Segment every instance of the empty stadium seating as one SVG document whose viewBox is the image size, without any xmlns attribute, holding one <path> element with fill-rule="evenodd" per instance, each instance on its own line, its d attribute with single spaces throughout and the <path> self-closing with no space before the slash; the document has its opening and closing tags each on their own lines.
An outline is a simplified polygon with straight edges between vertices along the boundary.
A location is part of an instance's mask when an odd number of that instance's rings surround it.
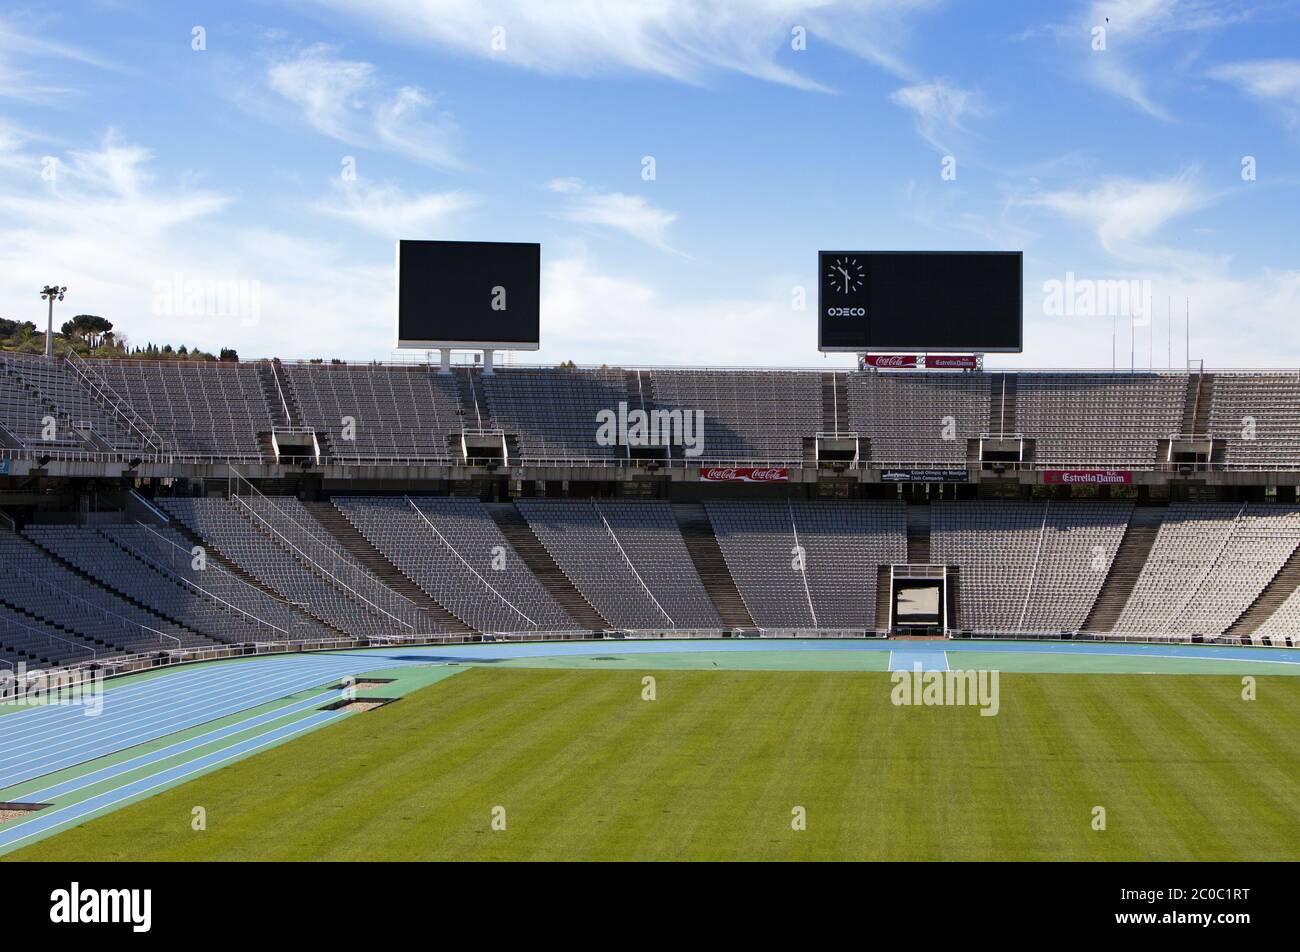
<svg viewBox="0 0 1300 952">
<path fill-rule="evenodd" d="M 1097 465 L 1149 469 L 1156 461 L 1160 442 L 1180 431 L 1187 386 L 1187 375 L 1140 373 L 1022 373 L 1018 375 L 1016 426 L 1023 438 L 1035 440 L 1035 462 L 1041 465 Z"/>
<path fill-rule="evenodd" d="M 116 415 L 110 405 L 97 399 L 77 372 L 64 360 L 49 361 L 42 356 L 3 354 L 0 358 L 0 415 L 6 427 L 25 446 L 46 449 L 64 448 L 92 452 L 134 452 L 143 446 L 140 434 L 132 432 Z M 48 426 L 47 418 L 52 419 L 53 427 Z"/>
<path fill-rule="evenodd" d="M 960 568 L 960 614 L 957 627 L 978 632 L 1054 632 L 1079 630 L 1096 599 L 1124 533 L 1132 506 L 1126 503 L 975 501 L 933 503 L 931 561 Z"/>
<path fill-rule="evenodd" d="M 875 615 L 876 582 L 878 566 L 906 562 L 906 520 L 903 506 L 895 503 L 795 502 L 787 503 L 707 502 L 706 507 L 721 549 L 741 595 L 756 625 L 770 629 L 808 629 L 815 628 L 873 630 L 879 627 Z"/>
<path fill-rule="evenodd" d="M 339 632 L 361 637 L 407 637 L 421 632 L 432 633 L 434 627 L 420 623 L 418 616 L 393 593 L 322 541 L 323 529 L 312 533 L 260 506 L 257 517 L 249 506 L 236 500 L 178 498 L 161 500 L 162 506 L 191 530 L 268 587 Z M 272 528 L 272 520 L 282 531 Z"/>
<path fill-rule="evenodd" d="M 1209 420 L 1210 435 L 1225 442 L 1224 463 L 1231 468 L 1294 468 L 1300 465 L 1300 374 L 1292 372 L 1214 374 L 1212 399 Z"/>
<path fill-rule="evenodd" d="M 426 497 L 337 497 L 334 504 L 371 543 L 412 580 L 456 616 L 481 632 L 578 630 L 579 626 L 562 610 L 535 579 L 478 500 Z"/>
<path fill-rule="evenodd" d="M 8 533 L 0 533 L 0 555 L 5 569 L 0 574 L 0 600 L 10 608 L 61 631 L 63 637 L 112 651 L 137 652 L 167 650 L 179 647 L 212 644 L 211 640 L 104 589 L 59 562 L 27 539 Z"/>
<path fill-rule="evenodd" d="M 329 640 L 337 634 L 286 601 L 240 577 L 212 557 L 195 566 L 191 542 L 173 527 L 123 526 L 104 526 L 99 531 L 123 548 L 167 576 L 175 579 L 197 594 L 244 616 L 257 640 Z M 223 640 L 233 640 L 234 631 L 222 636 Z"/>
<path fill-rule="evenodd" d="M 605 459 L 627 458 L 626 447 L 599 444 L 597 440 L 598 414 L 602 411 L 617 411 L 620 403 L 628 403 L 630 399 L 623 371 L 615 369 L 566 369 L 550 370 L 510 368 L 480 379 L 491 424 L 516 438 L 520 457 L 524 459 Z"/>
<path fill-rule="evenodd" d="M 803 459 L 803 439 L 822 429 L 823 417 L 820 375 L 811 372 L 763 371 L 657 370 L 648 374 L 653 396 L 653 408 L 666 410 L 701 411 L 704 424 L 701 461 L 728 463 L 769 463 L 796 465 Z"/>
<path fill-rule="evenodd" d="M 977 439 L 987 429 L 990 399 L 989 378 L 983 374 L 944 375 L 931 377 L 888 373 L 856 373 L 849 375 L 847 390 L 850 427 L 869 440 L 871 461 L 883 465 L 944 465 L 965 464 L 969 439 Z"/>
<path fill-rule="evenodd" d="M 300 409 L 303 425 L 329 434 L 329 453 L 333 460 L 359 462 L 391 459 L 450 460 L 448 437 L 461 431 L 460 405 L 455 382 L 450 376 L 440 376 L 428 368 L 318 364 L 284 364 L 284 374 Z"/>
<path fill-rule="evenodd" d="M 1114 631 L 1152 637 L 1183 637 L 1189 634 L 1216 635 L 1226 630 L 1254 601 L 1300 543 L 1300 511 L 1292 507 L 1265 506 L 1253 507 L 1246 504 L 1178 504 L 1169 508 L 1133 592 Z"/>
<path fill-rule="evenodd" d="M 268 401 L 256 363 L 105 360 L 93 362 L 114 392 L 120 394 L 152 427 L 175 443 L 182 455 L 213 456 L 240 461 L 259 461 L 264 457 L 258 434 L 270 432 L 277 419 Z"/>
<path fill-rule="evenodd" d="M 631 410 L 701 412 L 704 420 L 703 463 L 801 465 L 807 458 L 805 442 L 833 421 L 864 440 L 863 460 L 880 467 L 961 465 L 970 459 L 970 442 L 989 432 L 1015 433 L 1027 441 L 1025 463 L 1040 468 L 1089 466 L 1140 469 L 1168 465 L 1161 442 L 1201 427 L 1217 442 L 1211 469 L 1300 469 L 1300 373 L 1264 371 L 1193 376 L 1176 372 L 842 373 L 845 386 L 829 405 L 819 373 L 790 371 L 650 370 L 508 367 L 488 376 L 468 367 L 443 376 L 430 367 L 409 365 L 127 360 L 47 361 L 42 357 L 0 354 L 0 451 L 29 449 L 58 454 L 140 453 L 263 463 L 271 456 L 267 437 L 277 426 L 318 432 L 327 460 L 343 464 L 450 463 L 460 459 L 462 434 L 505 436 L 515 462 L 626 461 L 637 455 L 624 445 L 597 442 L 598 414 L 626 405 Z M 1204 400 L 1191 403 L 1189 387 L 1205 379 Z M 52 440 L 43 422 L 47 416 L 56 421 Z M 679 447 L 660 454 L 684 458 Z"/>
<path fill-rule="evenodd" d="M 670 508 L 664 503 L 520 499 L 516 505 L 561 570 L 605 619 L 615 626 L 633 629 L 719 629 L 723 625 L 696 573 Z"/>
</svg>

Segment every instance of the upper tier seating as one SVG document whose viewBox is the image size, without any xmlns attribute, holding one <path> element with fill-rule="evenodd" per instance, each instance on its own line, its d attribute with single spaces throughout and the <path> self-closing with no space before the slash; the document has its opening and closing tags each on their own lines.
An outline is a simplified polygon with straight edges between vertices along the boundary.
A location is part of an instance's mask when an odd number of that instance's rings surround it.
<svg viewBox="0 0 1300 952">
<path fill-rule="evenodd" d="M 824 427 L 820 375 L 812 372 L 762 371 L 657 370 L 649 373 L 655 409 L 691 411 L 702 411 L 704 423 L 701 460 L 724 463 L 778 463 L 798 465 L 803 458 L 803 438 L 812 437 Z"/>
<path fill-rule="evenodd" d="M 613 461 L 644 455 L 616 442 L 597 441 L 601 413 L 628 410 L 702 412 L 704 425 L 701 464 L 801 465 L 808 455 L 803 441 L 828 426 L 822 373 L 789 371 L 645 370 L 505 367 L 490 376 L 463 368 L 444 376 L 428 366 L 141 360 L 46 360 L 38 355 L 2 354 L 0 358 L 0 451 L 44 452 L 54 457 L 113 452 L 122 455 L 168 453 L 252 463 L 269 460 L 269 432 L 296 419 L 320 433 L 327 460 L 347 464 L 453 462 L 459 458 L 461 431 L 502 431 L 512 443 L 511 462 Z M 1224 447 L 1213 464 L 1227 469 L 1300 469 L 1300 373 L 1275 371 L 1214 373 L 1209 406 L 1192 413 L 1186 372 L 1040 372 L 995 373 L 848 372 L 834 375 L 845 387 L 835 398 L 838 428 L 861 436 L 864 460 L 885 467 L 968 465 L 969 443 L 990 430 L 1015 431 L 1029 441 L 1027 461 L 1038 468 L 1079 467 L 1151 468 L 1162 463 L 1160 443 L 1188 428 L 1203 427 Z M 683 448 L 676 446 L 663 455 L 684 459 Z"/>
<path fill-rule="evenodd" d="M 507 368 L 479 378 L 492 425 L 515 437 L 522 459 L 586 459 L 627 458 L 626 447 L 597 444 L 598 414 L 605 409 L 617 413 L 620 402 L 636 407 L 630 400 L 623 370 L 614 369 L 541 369 Z"/>
<path fill-rule="evenodd" d="M 1215 374 L 1209 421 L 1211 436 L 1226 441 L 1224 460 L 1230 467 L 1253 468 L 1294 468 L 1300 465 L 1300 373 L 1267 372 L 1250 374 Z"/>
<path fill-rule="evenodd" d="M 965 465 L 969 440 L 978 439 L 989 423 L 989 375 L 969 373 L 926 376 L 914 374 L 863 372 L 848 375 L 847 391 L 849 427 L 870 441 L 870 460 L 888 465 L 924 464 Z"/>
<path fill-rule="evenodd" d="M 1017 383 L 1016 426 L 1024 438 L 1036 441 L 1034 460 L 1039 466 L 1070 464 L 1149 468 L 1156 462 L 1159 442 L 1181 430 L 1187 386 L 1186 374 L 1124 373 L 1019 373 Z"/>
<path fill-rule="evenodd" d="M 297 401 L 304 425 L 328 432 L 330 455 L 334 460 L 358 462 L 391 459 L 451 460 L 448 437 L 461 431 L 460 401 L 454 377 L 436 374 L 432 368 L 372 365 L 284 364 L 284 374 Z M 353 426 L 343 423 L 349 417 Z"/>
<path fill-rule="evenodd" d="M 187 455 L 216 456 L 242 461 L 259 461 L 264 457 L 258 434 L 270 432 L 278 419 L 267 400 L 257 364 L 206 361 L 100 360 L 93 362 L 115 392 L 123 396 L 140 415 L 163 436 L 175 441 L 180 452 Z"/>
<path fill-rule="evenodd" d="M 109 407 L 98 401 L 80 381 L 76 372 L 62 358 L 51 361 L 42 356 L 0 353 L 0 420 L 4 421 L 13 436 L 31 449 L 67 449 L 91 452 L 135 452 L 142 446 L 141 438 L 120 421 Z M 53 439 L 47 439 L 46 416 L 54 418 Z"/>
</svg>

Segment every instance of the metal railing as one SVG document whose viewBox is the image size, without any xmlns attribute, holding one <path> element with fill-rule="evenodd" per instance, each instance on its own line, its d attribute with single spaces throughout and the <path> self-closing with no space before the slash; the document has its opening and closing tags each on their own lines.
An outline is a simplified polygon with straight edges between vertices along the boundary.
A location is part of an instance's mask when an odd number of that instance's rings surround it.
<svg viewBox="0 0 1300 952">
<path fill-rule="evenodd" d="M 155 453 L 162 454 L 176 448 L 174 442 L 170 446 L 151 424 L 142 417 L 130 403 L 113 390 L 107 379 L 88 361 L 69 351 L 65 358 L 65 363 L 82 382 L 86 390 L 107 410 L 120 419 L 128 431 L 137 435 L 146 448 L 152 448 Z"/>
</svg>

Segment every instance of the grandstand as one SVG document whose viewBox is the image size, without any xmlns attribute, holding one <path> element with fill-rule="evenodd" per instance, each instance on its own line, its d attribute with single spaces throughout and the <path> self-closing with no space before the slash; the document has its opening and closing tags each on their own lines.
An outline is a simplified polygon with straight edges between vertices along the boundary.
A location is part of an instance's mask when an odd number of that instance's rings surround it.
<svg viewBox="0 0 1300 952">
<path fill-rule="evenodd" d="M 942 373 L 626 368 L 454 367 L 342 363 L 97 361 L 5 355 L 0 361 L 1 554 L 10 570 L 0 580 L 0 664 L 85 662 L 253 645 L 585 637 L 931 633 L 938 636 L 1121 638 L 1294 645 L 1300 620 L 1300 377 L 1293 373 L 959 371 Z M 669 415 L 699 412 L 704 424 L 701 453 L 689 456 L 678 437 L 652 444 L 597 439 L 597 414 L 621 408 Z M 905 604 L 921 587 L 940 605 L 923 620 L 906 620 Z"/>
</svg>

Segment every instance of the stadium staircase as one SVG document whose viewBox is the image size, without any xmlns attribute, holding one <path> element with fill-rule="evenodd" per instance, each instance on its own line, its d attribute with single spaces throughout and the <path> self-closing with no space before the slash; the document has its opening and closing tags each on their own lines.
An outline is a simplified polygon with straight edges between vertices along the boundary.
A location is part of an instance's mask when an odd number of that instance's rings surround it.
<svg viewBox="0 0 1300 952">
<path fill-rule="evenodd" d="M 449 635 L 477 634 L 476 630 L 454 615 L 406 576 L 362 535 L 331 501 L 304 501 L 304 506 L 322 528 L 356 560 L 388 588 L 403 596 L 424 612 Z"/>
<path fill-rule="evenodd" d="M 280 374 L 278 366 L 280 360 L 258 361 L 259 380 L 268 406 L 277 420 L 277 426 L 302 426 L 301 415 L 291 388 L 287 374 Z"/>
<path fill-rule="evenodd" d="M 907 519 L 906 542 L 908 564 L 919 565 L 930 564 L 931 554 L 931 511 L 928 505 L 915 504 L 907 506 Z"/>
<path fill-rule="evenodd" d="M 1189 374 L 1183 417 L 1183 433 L 1189 435 L 1204 435 L 1210 433 L 1210 411 L 1212 404 L 1215 378 L 1213 374 Z"/>
<path fill-rule="evenodd" d="M 457 385 L 463 429 L 482 430 L 490 426 L 489 416 L 485 406 L 480 403 L 479 387 L 474 381 L 474 367 L 463 367 L 453 371 Z"/>
<path fill-rule="evenodd" d="M 988 432 L 996 434 L 1017 432 L 1017 375 L 1013 373 L 997 373 L 992 376 Z"/>
<path fill-rule="evenodd" d="M 510 545 L 556 603 L 583 628 L 593 631 L 607 630 L 614 627 L 587 601 L 558 566 L 522 515 L 512 503 L 484 503 L 485 508 Z"/>
<path fill-rule="evenodd" d="M 874 631 L 887 633 L 891 631 L 889 623 L 892 595 L 892 574 L 891 567 L 887 565 L 879 565 L 877 572 L 875 618 Z"/>
<path fill-rule="evenodd" d="M 1110 567 L 1108 574 L 1082 627 L 1083 631 L 1101 633 L 1112 631 L 1130 597 L 1157 536 L 1165 511 L 1158 507 L 1136 507 L 1133 512 Z"/>
<path fill-rule="evenodd" d="M 722 553 L 712 525 L 702 504 L 673 504 L 673 512 L 692 562 L 715 609 L 726 627 L 733 629 L 753 629 L 757 628 L 739 592 Z"/>
<path fill-rule="evenodd" d="M 948 631 L 959 630 L 960 610 L 960 566 L 948 566 L 947 571 L 948 585 L 947 583 L 948 603 L 946 607 Z"/>
<path fill-rule="evenodd" d="M 1251 635 L 1256 629 L 1271 617 L 1278 608 L 1300 585 L 1300 546 L 1297 546 L 1283 566 L 1250 606 L 1224 633 L 1230 636 Z"/>
<path fill-rule="evenodd" d="M 648 372 L 643 374 L 640 370 L 626 370 L 625 375 L 625 383 L 628 395 L 629 409 L 642 409 L 648 411 L 654 409 L 653 395 L 651 387 L 652 376 Z"/>
<path fill-rule="evenodd" d="M 827 433 L 838 434 L 842 426 L 848 431 L 848 397 L 845 376 L 836 372 L 824 372 L 821 376 L 823 416 L 822 430 Z"/>
</svg>

